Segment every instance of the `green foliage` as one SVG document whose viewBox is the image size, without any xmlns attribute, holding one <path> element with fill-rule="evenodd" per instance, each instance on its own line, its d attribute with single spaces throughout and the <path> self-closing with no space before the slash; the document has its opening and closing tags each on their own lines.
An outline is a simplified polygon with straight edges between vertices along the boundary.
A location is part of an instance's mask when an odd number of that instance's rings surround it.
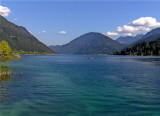
<svg viewBox="0 0 160 116">
<path fill-rule="evenodd" d="M 3 61 L 11 59 L 17 59 L 22 58 L 18 55 L 14 55 L 12 50 L 8 43 L 9 42 L 3 41 L 1 42 L 0 43 L 0 47 L 1 57 L 1 61 Z"/>
<path fill-rule="evenodd" d="M 152 55 L 156 56 L 160 56 L 160 38 L 157 39 L 153 41 L 147 42 L 142 42 L 138 44 L 136 44 L 136 45 L 132 47 L 128 47 L 124 50 L 120 52 L 115 52 L 114 55 L 131 55 L 146 56 L 154 56 Z"/>
<path fill-rule="evenodd" d="M 34 51 L 36 52 L 25 51 L 21 50 L 18 52 L 22 55 L 49 55 L 53 53 L 42 52 Z"/>
<path fill-rule="evenodd" d="M 12 52 L 11 48 L 8 43 L 9 42 L 3 41 L 1 42 L 0 43 L 0 51 L 2 52 L 2 56 L 7 56 L 12 54 Z"/>
</svg>

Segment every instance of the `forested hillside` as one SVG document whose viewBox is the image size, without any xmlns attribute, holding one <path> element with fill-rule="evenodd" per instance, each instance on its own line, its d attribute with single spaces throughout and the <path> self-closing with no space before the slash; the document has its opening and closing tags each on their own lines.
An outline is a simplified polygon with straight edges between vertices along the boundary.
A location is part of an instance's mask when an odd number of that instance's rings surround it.
<svg viewBox="0 0 160 116">
<path fill-rule="evenodd" d="M 54 53 L 53 50 L 52 50 L 49 48 L 44 44 L 37 39 L 24 28 L 25 27 L 18 26 L 6 20 L 4 17 L 0 16 L 0 41 L 7 41 L 9 45 L 10 45 L 13 50 L 29 52 L 33 52 L 46 53 Z"/>
<path fill-rule="evenodd" d="M 118 52 L 118 51 L 113 54 L 116 55 L 131 55 L 146 56 L 154 56 L 152 55 L 156 56 L 160 56 L 160 38 L 157 39 L 153 41 L 147 42 L 143 42 L 139 43 L 132 47 L 128 47 L 124 50 L 120 52 Z"/>
</svg>

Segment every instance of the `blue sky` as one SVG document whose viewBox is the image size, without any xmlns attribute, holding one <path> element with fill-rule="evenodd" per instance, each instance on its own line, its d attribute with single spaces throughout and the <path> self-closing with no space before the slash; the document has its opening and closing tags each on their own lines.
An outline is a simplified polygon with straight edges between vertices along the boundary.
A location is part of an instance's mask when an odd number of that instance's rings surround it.
<svg viewBox="0 0 160 116">
<path fill-rule="evenodd" d="M 114 39 L 122 35 L 134 35 L 140 33 L 145 33 L 150 30 L 159 26 L 160 18 L 159 11 L 160 2 L 158 1 L 99 1 L 75 1 L 77 2 L 71 1 L 58 1 L 50 0 L 46 1 L 32 0 L 26 1 L 20 0 L 22 1 L 6 0 L 1 1 L 1 6 L 6 7 L 10 9 L 10 13 L 5 17 L 10 21 L 14 23 L 25 27 L 35 36 L 44 43 L 48 45 L 53 45 L 64 44 L 70 41 L 79 36 L 88 32 L 98 32 L 106 34 Z M 132 29 L 133 25 L 135 29 Z M 127 27 L 131 25 L 132 27 Z"/>
</svg>

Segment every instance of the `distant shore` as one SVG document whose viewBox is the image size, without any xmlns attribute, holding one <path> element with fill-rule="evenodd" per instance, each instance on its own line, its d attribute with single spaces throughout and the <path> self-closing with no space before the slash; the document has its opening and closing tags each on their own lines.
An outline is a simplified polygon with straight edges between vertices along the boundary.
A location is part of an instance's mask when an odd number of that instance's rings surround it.
<svg viewBox="0 0 160 116">
<path fill-rule="evenodd" d="M 19 54 L 22 55 L 57 55 L 55 54 Z"/>
</svg>

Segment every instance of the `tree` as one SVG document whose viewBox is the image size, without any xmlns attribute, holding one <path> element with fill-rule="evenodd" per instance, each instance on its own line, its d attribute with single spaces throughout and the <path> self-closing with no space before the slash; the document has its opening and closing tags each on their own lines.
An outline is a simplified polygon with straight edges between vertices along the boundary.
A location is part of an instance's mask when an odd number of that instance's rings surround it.
<svg viewBox="0 0 160 116">
<path fill-rule="evenodd" d="M 0 51 L 2 52 L 2 56 L 7 56 L 11 54 L 12 54 L 12 50 L 8 43 L 9 42 L 3 41 L 1 42 L 0 43 Z"/>
</svg>

